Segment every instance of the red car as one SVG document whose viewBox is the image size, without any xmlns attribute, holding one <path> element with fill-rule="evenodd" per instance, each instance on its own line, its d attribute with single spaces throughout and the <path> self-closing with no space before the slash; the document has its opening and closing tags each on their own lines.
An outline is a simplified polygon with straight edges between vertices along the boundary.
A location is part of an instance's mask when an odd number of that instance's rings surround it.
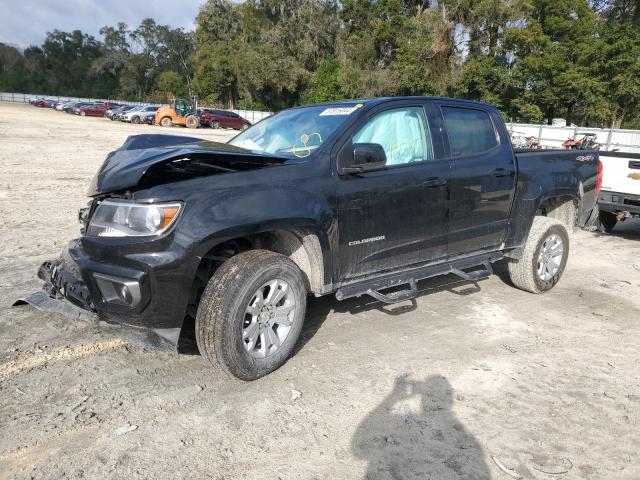
<svg viewBox="0 0 640 480">
<path fill-rule="evenodd" d="M 97 102 L 92 104 L 79 107 L 74 110 L 74 114 L 82 116 L 93 116 L 102 117 L 108 109 L 113 108 L 120 105 L 115 103 L 109 102 Z"/>
<path fill-rule="evenodd" d="M 53 103 L 57 101 L 53 99 L 45 99 L 41 98 L 36 100 L 32 102 L 32 105 L 42 108 L 50 108 L 52 104 Z"/>
<path fill-rule="evenodd" d="M 251 126 L 251 123 L 237 114 L 233 112 L 221 110 L 209 109 L 201 109 L 199 112 L 200 124 L 203 126 L 208 126 L 212 128 L 231 128 L 239 130 L 244 130 Z"/>
</svg>

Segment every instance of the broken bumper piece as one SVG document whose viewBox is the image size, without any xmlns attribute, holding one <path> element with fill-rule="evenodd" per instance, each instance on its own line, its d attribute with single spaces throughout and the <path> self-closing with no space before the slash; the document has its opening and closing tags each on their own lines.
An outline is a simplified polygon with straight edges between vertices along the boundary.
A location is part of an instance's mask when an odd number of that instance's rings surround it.
<svg viewBox="0 0 640 480">
<path fill-rule="evenodd" d="M 80 308 L 91 311 L 96 311 L 91 301 L 89 290 L 76 273 L 66 266 L 63 255 L 62 259 L 44 262 L 39 268 L 37 274 L 39 278 L 45 282 L 43 288 L 48 295 L 54 299 L 65 299 Z"/>
</svg>

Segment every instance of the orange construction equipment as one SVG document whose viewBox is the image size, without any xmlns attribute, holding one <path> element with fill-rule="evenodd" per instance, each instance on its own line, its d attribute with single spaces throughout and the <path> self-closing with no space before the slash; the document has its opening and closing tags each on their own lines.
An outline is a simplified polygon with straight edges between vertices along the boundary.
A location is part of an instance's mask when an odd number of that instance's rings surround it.
<svg viewBox="0 0 640 480">
<path fill-rule="evenodd" d="M 172 99 L 169 106 L 160 107 L 157 111 L 155 117 L 155 123 L 164 127 L 169 127 L 175 125 L 185 126 L 188 128 L 197 128 L 199 125 L 199 119 L 197 115 L 196 108 L 191 104 L 185 100 L 181 99 Z"/>
</svg>

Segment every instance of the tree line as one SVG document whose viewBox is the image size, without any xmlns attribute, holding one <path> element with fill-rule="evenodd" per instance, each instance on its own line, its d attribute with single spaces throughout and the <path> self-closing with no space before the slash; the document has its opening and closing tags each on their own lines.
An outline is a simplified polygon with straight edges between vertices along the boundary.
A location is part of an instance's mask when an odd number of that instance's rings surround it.
<svg viewBox="0 0 640 480">
<path fill-rule="evenodd" d="M 200 8 L 193 33 L 145 20 L 134 30 L 122 23 L 100 29 L 100 40 L 79 31 L 49 33 L 44 43 L 21 51 L 0 43 L 0 90 L 160 102 L 172 97 L 197 96 L 202 103 L 224 107 L 276 110 L 295 105 L 340 99 L 392 95 L 437 95 L 482 100 L 496 104 L 509 121 L 543 122 L 562 116 L 569 125 L 640 128 L 640 2 L 633 0 L 340 0 L 248 0 L 240 4 L 225 0 L 209 0 Z"/>
</svg>

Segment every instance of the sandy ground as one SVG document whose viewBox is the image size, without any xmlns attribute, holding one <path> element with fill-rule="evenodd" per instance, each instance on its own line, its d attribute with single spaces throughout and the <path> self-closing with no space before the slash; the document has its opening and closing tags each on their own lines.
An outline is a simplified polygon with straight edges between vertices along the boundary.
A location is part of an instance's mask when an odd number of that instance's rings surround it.
<svg viewBox="0 0 640 480">
<path fill-rule="evenodd" d="M 640 222 L 626 222 L 609 236 L 577 231 L 564 278 L 554 290 L 539 297 L 512 288 L 497 275 L 476 285 L 447 278 L 421 283 L 422 294 L 416 301 L 389 307 L 364 299 L 339 302 L 332 297 L 312 299 L 298 352 L 282 369 L 251 384 L 213 374 L 201 357 L 144 351 L 130 345 L 107 330 L 53 314 L 43 314 L 29 307 L 10 308 L 13 299 L 41 288 L 34 272 L 41 261 L 56 256 L 64 244 L 79 233 L 75 211 L 87 202 L 84 196 L 89 180 L 107 154 L 131 134 L 167 130 L 72 116 L 22 105 L 0 104 L 0 478 L 52 478 L 370 479 L 513 479 L 640 479 L 640 353 Z M 195 135 L 217 140 L 230 138 L 233 132 L 198 130 Z M 174 127 L 172 134 L 194 134 Z M 292 389 L 302 393 L 293 400 Z"/>
</svg>

